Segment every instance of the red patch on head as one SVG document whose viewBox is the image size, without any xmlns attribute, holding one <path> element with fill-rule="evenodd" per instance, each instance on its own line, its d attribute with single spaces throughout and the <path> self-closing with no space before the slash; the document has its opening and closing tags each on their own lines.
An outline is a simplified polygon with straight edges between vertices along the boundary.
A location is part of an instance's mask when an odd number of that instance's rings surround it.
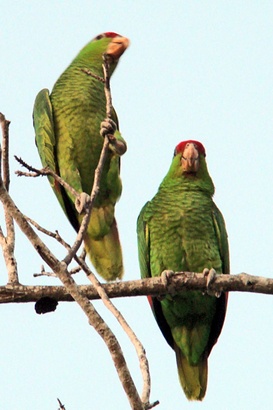
<svg viewBox="0 0 273 410">
<path fill-rule="evenodd" d="M 187 141 L 183 141 L 178 144 L 175 149 L 175 155 L 177 155 L 179 153 L 183 153 L 183 152 L 185 148 L 186 144 L 191 143 L 195 144 L 200 154 L 206 156 L 205 148 L 204 148 L 203 144 L 198 141 L 194 140 L 185 140 Z"/>
<path fill-rule="evenodd" d="M 98 35 L 93 39 L 95 40 L 99 40 L 103 38 L 109 38 L 122 37 L 118 34 L 113 32 L 105 32 L 107 33 L 103 33 Z"/>
<path fill-rule="evenodd" d="M 112 32 L 108 32 L 104 33 L 104 36 L 108 38 L 120 37 L 120 35 L 116 33 Z"/>
</svg>

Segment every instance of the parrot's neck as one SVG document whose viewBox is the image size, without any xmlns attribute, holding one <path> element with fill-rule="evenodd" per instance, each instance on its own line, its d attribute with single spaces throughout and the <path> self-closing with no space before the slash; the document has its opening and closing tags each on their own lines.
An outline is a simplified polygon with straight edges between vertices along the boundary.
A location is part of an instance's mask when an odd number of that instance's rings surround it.
<svg viewBox="0 0 273 410">
<path fill-rule="evenodd" d="M 207 178 L 201 178 L 197 176 L 193 175 L 182 175 L 175 177 L 170 178 L 167 174 L 160 187 L 160 191 L 161 190 L 168 192 L 175 192 L 176 194 L 180 192 L 183 193 L 188 192 L 199 192 L 208 197 L 211 198 L 213 197 L 215 189 L 211 179 L 209 175 L 207 175 Z"/>
<path fill-rule="evenodd" d="M 180 158 L 177 156 L 173 161 L 171 166 L 160 187 L 160 189 L 166 190 L 170 190 L 174 192 L 182 192 L 199 191 L 203 193 L 207 196 L 211 198 L 213 197 L 215 190 L 213 182 L 208 172 L 205 160 L 204 158 L 201 159 L 199 169 L 196 174 L 184 173 L 180 164 Z"/>
</svg>

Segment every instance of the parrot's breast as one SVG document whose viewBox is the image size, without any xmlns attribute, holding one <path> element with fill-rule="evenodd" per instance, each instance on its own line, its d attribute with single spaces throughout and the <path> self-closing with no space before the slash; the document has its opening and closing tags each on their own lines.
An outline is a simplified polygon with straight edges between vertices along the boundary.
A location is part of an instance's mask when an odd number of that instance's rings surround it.
<svg viewBox="0 0 273 410">
<path fill-rule="evenodd" d="M 164 191 L 158 193 L 155 198 L 151 201 L 150 212 L 152 216 L 149 222 L 150 240 L 152 244 L 151 259 L 152 276 L 158 276 L 164 269 L 176 271 L 185 271 L 202 272 L 204 268 L 213 268 L 220 273 L 222 269 L 222 264 L 212 216 L 212 199 L 198 191 L 176 193 L 176 195 Z"/>
</svg>

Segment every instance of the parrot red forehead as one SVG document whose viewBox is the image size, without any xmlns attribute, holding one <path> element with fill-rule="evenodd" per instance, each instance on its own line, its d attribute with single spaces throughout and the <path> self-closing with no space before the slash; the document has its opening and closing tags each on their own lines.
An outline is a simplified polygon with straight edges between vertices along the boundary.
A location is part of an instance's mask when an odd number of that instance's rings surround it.
<svg viewBox="0 0 273 410">
<path fill-rule="evenodd" d="M 198 141 L 194 140 L 185 140 L 187 141 L 183 141 L 178 144 L 175 149 L 175 155 L 179 153 L 183 153 L 184 150 L 186 145 L 189 143 L 191 143 L 195 144 L 197 149 L 198 149 L 199 153 L 205 156 L 206 156 L 205 148 L 204 148 L 203 144 Z"/>
<path fill-rule="evenodd" d="M 116 37 L 120 37 L 120 35 L 114 32 L 107 32 L 103 34 L 106 36 L 104 37 L 108 37 L 112 38 Z"/>
<path fill-rule="evenodd" d="M 120 35 L 114 32 L 107 32 L 103 33 L 95 37 L 95 40 L 100 40 L 102 38 L 110 38 L 121 37 Z"/>
</svg>

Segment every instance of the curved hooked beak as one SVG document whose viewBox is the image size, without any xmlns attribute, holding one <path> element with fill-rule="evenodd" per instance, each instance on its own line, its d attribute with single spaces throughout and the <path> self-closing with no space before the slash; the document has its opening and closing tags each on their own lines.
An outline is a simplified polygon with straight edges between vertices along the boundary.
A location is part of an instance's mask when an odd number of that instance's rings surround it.
<svg viewBox="0 0 273 410">
<path fill-rule="evenodd" d="M 118 60 L 120 57 L 128 47 L 130 43 L 129 39 L 125 37 L 121 37 L 116 36 L 118 37 L 114 37 L 107 47 L 106 54 L 111 57 L 112 57 L 113 60 Z"/>
<path fill-rule="evenodd" d="M 194 143 L 188 143 L 185 148 L 182 155 L 181 160 L 181 161 L 183 172 L 188 173 L 195 173 L 198 171 L 199 167 L 199 153 Z"/>
</svg>

